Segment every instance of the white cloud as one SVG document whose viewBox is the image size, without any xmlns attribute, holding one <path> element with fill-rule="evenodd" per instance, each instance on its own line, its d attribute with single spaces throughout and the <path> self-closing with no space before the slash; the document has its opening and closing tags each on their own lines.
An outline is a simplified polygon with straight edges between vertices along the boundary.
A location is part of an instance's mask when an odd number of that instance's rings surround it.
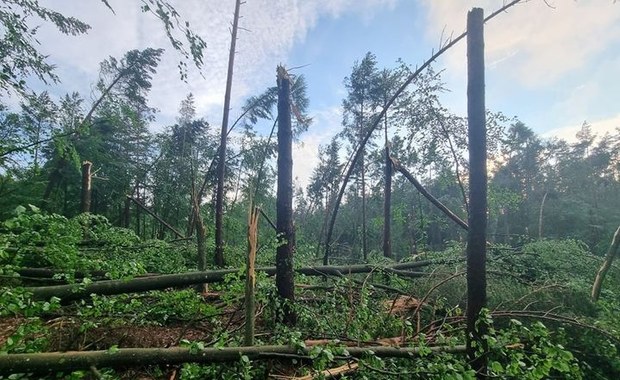
<svg viewBox="0 0 620 380">
<path fill-rule="evenodd" d="M 330 107 L 324 109 L 311 111 L 310 115 L 313 119 L 313 123 L 310 128 L 310 131 L 303 135 L 303 142 L 296 143 L 293 149 L 293 160 L 294 164 L 293 171 L 293 177 L 296 178 L 296 185 L 300 186 L 305 190 L 309 182 L 313 170 L 317 165 L 319 161 L 319 154 L 318 150 L 319 146 L 328 144 L 334 136 L 341 130 L 342 112 L 339 107 Z"/>
<path fill-rule="evenodd" d="M 608 133 L 613 134 L 617 134 L 617 131 L 620 127 L 620 114 L 615 115 L 617 116 L 605 119 L 593 121 L 587 120 L 587 121 L 591 126 L 593 133 L 600 137 Z M 577 125 L 572 125 L 552 130 L 543 134 L 542 137 L 547 138 L 553 138 L 553 137 L 570 142 L 576 142 L 576 134 L 581 130 L 582 124 Z"/>
<path fill-rule="evenodd" d="M 496 62 L 495 67 L 514 78 L 529 86 L 539 86 L 554 83 L 573 71 L 587 65 L 611 43 L 620 37 L 620 13 L 618 8 L 609 1 L 584 0 L 580 1 L 561 1 L 551 2 L 554 8 L 549 7 L 543 0 L 535 0 L 516 5 L 503 14 L 499 15 L 485 26 L 485 45 L 487 62 Z M 455 1 L 447 0 L 426 0 L 424 4 L 428 12 L 427 17 L 428 25 L 427 38 L 437 39 L 443 29 L 456 35 L 465 30 L 467 11 L 473 7 L 483 7 L 487 16 L 506 2 L 498 0 Z M 458 70 L 459 75 L 463 73 L 465 68 L 465 44 L 461 44 L 446 55 L 445 60 L 450 69 Z"/>
<path fill-rule="evenodd" d="M 601 86 L 597 81 L 591 80 L 574 87 L 570 92 L 563 94 L 564 98 L 557 100 L 550 110 L 550 114 L 563 115 L 566 120 L 582 120 L 589 117 L 589 111 L 592 105 L 592 102 L 604 96 L 601 92 Z"/>
<path fill-rule="evenodd" d="M 191 69 L 187 83 L 180 82 L 177 66 L 179 55 L 172 52 L 160 22 L 151 14 L 141 14 L 139 1 L 110 0 L 117 15 L 112 14 L 100 1 L 84 2 L 69 2 L 58 0 L 48 0 L 43 5 L 83 20 L 93 27 L 88 35 L 76 37 L 63 36 L 53 31 L 50 26 L 44 26 L 40 38 L 42 45 L 54 63 L 58 65 L 64 87 L 73 90 L 82 88 L 82 92 L 87 92 L 90 84 L 96 81 L 99 62 L 109 56 L 119 57 L 130 49 L 153 47 L 165 47 L 167 51 L 158 69 L 158 74 L 154 79 L 150 99 L 151 105 L 161 111 L 164 120 L 172 119 L 176 114 L 180 102 L 190 91 L 195 95 L 198 114 L 207 117 L 212 124 L 220 123 L 227 68 L 231 21 L 234 10 L 234 0 L 188 0 L 173 3 L 183 19 L 190 22 L 193 30 L 208 43 L 202 75 Z M 393 6 L 396 0 L 354 0 L 286 1 L 254 0 L 242 4 L 240 26 L 245 29 L 239 31 L 232 96 L 233 108 L 237 107 L 243 98 L 275 84 L 275 67 L 281 63 L 293 66 L 298 63 L 287 61 L 288 54 L 295 43 L 304 40 L 307 33 L 321 17 L 338 17 L 345 13 L 353 13 L 369 18 L 377 7 Z"/>
</svg>

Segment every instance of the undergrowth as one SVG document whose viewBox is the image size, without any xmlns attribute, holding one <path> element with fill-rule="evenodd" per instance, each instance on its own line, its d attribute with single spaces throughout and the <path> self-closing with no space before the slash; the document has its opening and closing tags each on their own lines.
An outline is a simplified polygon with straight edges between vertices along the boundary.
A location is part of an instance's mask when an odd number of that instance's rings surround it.
<svg viewBox="0 0 620 380">
<path fill-rule="evenodd" d="M 199 351 L 207 347 L 241 347 L 243 340 L 244 269 L 229 275 L 224 283 L 210 285 L 208 295 L 191 289 L 176 289 L 110 296 L 93 295 L 85 300 L 63 304 L 61 299 L 33 302 L 25 286 L 34 284 L 18 275 L 23 267 L 54 268 L 57 273 L 47 281 L 85 283 L 102 279 L 129 278 L 150 272 L 165 273 L 185 272 L 197 266 L 192 243 L 141 240 L 131 231 L 111 226 L 105 218 L 89 215 L 69 219 L 56 215 L 47 215 L 32 207 L 18 209 L 16 217 L 0 223 L 0 269 L 2 276 L 0 292 L 0 318 L 11 325 L 0 346 L 0 354 L 45 352 L 62 347 L 85 350 L 96 348 L 114 350 L 128 346 L 125 338 L 134 331 L 143 331 L 145 343 L 153 339 L 147 334 L 174 333 L 167 343 Z M 276 322 L 282 305 L 273 280 L 261 272 L 257 277 L 257 344 L 286 344 L 308 352 L 308 356 L 255 361 L 241 355 L 236 362 L 205 365 L 190 363 L 174 367 L 152 367 L 122 370 L 96 369 L 98 378 L 113 379 L 137 377 L 195 379 L 264 379 L 268 374 L 286 376 L 311 375 L 321 379 L 323 370 L 348 365 L 352 371 L 343 372 L 342 379 L 474 379 L 476 375 L 464 353 L 431 352 L 434 346 L 455 347 L 465 344 L 464 314 L 466 294 L 464 248 L 456 242 L 443 252 L 425 252 L 413 260 L 431 260 L 436 264 L 422 267 L 420 277 L 411 278 L 381 271 L 380 265 L 390 263 L 374 255 L 377 270 L 369 274 L 326 278 L 297 275 L 297 299 L 293 306 L 299 321 L 293 329 Z M 521 247 L 493 246 L 488 255 L 488 307 L 479 318 L 489 328 L 479 349 L 488 359 L 488 375 L 500 379 L 620 379 L 618 352 L 619 272 L 613 267 L 598 304 L 589 302 L 590 286 L 602 258 L 591 255 L 587 246 L 575 240 L 525 242 Z M 406 359 L 380 357 L 372 352 L 361 358 L 349 357 L 347 347 L 379 344 L 417 347 L 419 354 Z M 95 377 L 93 369 L 52 375 L 48 378 L 85 379 Z M 268 241 L 260 256 L 261 265 L 273 262 L 275 242 Z M 313 248 L 301 246 L 298 253 L 298 267 L 313 261 Z M 244 249 L 228 249 L 232 262 L 243 263 Z M 37 376 L 1 374 L 0 378 L 25 379 Z M 126 335 L 113 335 L 117 329 Z"/>
</svg>

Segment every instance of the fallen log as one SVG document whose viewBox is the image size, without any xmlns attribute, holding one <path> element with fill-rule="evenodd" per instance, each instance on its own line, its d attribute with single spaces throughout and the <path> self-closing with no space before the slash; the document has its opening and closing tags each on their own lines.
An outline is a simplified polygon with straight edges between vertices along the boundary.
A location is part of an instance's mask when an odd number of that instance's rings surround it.
<svg viewBox="0 0 620 380">
<path fill-rule="evenodd" d="M 19 373 L 43 373 L 87 369 L 91 367 L 104 368 L 135 367 L 160 364 L 176 365 L 189 362 L 198 363 L 230 362 L 239 360 L 242 354 L 252 360 L 260 360 L 278 358 L 309 358 L 311 348 L 300 348 L 283 345 L 272 345 L 270 346 L 255 346 L 195 349 L 175 347 L 171 348 L 128 348 L 111 351 L 83 351 L 0 355 L 0 373 L 4 374 Z M 417 356 L 421 350 L 417 347 L 407 347 L 403 348 L 380 346 L 372 347 L 346 347 L 347 355 L 335 359 L 359 358 L 369 355 L 374 355 L 380 357 L 389 357 L 408 358 Z M 465 346 L 439 346 L 424 348 L 425 355 L 429 350 L 433 353 L 460 353 L 465 352 Z"/>
<path fill-rule="evenodd" d="M 65 301 L 88 298 L 92 294 L 109 295 L 140 292 L 200 284 L 223 282 L 227 275 L 238 272 L 238 269 L 225 269 L 208 271 L 161 275 L 125 280 L 113 280 L 99 281 L 88 284 L 76 284 L 33 287 L 25 287 L 26 291 L 32 294 L 32 300 L 48 300 L 52 297 L 57 297 Z M 402 271 L 408 269 L 421 267 L 439 263 L 439 261 L 427 260 L 423 261 L 403 263 L 385 267 L 381 267 L 365 264 L 346 266 L 320 266 L 296 268 L 297 273 L 309 276 L 342 276 L 348 274 L 368 273 L 374 271 L 391 270 Z M 264 267 L 255 269 L 270 276 L 276 275 L 276 267 Z"/>
</svg>

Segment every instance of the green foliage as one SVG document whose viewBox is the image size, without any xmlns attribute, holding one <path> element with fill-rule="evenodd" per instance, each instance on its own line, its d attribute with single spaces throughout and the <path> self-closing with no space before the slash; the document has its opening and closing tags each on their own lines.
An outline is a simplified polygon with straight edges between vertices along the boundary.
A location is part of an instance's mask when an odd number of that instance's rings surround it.
<svg viewBox="0 0 620 380">
<path fill-rule="evenodd" d="M 48 330 L 44 323 L 44 321 L 39 318 L 30 318 L 27 319 L 17 327 L 16 331 L 11 334 L 0 348 L 0 354 L 19 353 L 34 353 L 43 351 L 47 348 L 48 342 Z"/>
<path fill-rule="evenodd" d="M 61 270 L 83 268 L 86 264 L 83 259 L 79 257 L 77 245 L 81 238 L 79 224 L 69 222 L 65 217 L 56 214 L 48 215 L 41 212 L 37 207 L 29 205 L 29 210 L 22 206 L 16 208 L 16 217 L 4 221 L 0 226 L 0 235 L 5 243 L 5 252 L 9 250 L 0 264 L 6 267 L 30 266 L 35 267 L 53 267 Z"/>
<path fill-rule="evenodd" d="M 33 74 L 45 83 L 58 81 L 58 77 L 53 72 L 54 66 L 48 62 L 45 55 L 38 51 L 38 43 L 36 36 L 39 27 L 33 27 L 32 18 L 37 18 L 49 22 L 64 34 L 77 35 L 84 34 L 89 30 L 90 26 L 72 17 L 68 17 L 48 8 L 40 6 L 37 1 L 27 0 L 5 0 L 0 6 L 0 23 L 2 30 L 0 44 L 0 61 L 2 65 L 0 72 L 0 90 L 7 92 L 12 90 L 22 92 L 26 90 L 25 78 Z"/>
<path fill-rule="evenodd" d="M 59 272 L 56 277 L 75 282 L 75 272 L 88 273 L 103 271 L 109 279 L 125 278 L 149 272 L 166 273 L 182 272 L 195 267 L 195 250 L 190 246 L 174 246 L 159 240 L 141 241 L 134 232 L 122 228 L 112 227 L 106 218 L 90 214 L 83 214 L 71 219 L 55 214 L 48 215 L 31 205 L 29 212 L 23 207 L 18 207 L 17 216 L 3 222 L 0 226 L 0 264 L 3 271 L 9 273 L 18 267 L 36 267 L 53 268 Z"/>
<path fill-rule="evenodd" d="M 98 322 L 120 320 L 135 324 L 154 324 L 165 325 L 172 322 L 189 321 L 200 319 L 207 319 L 216 313 L 215 307 L 205 303 L 201 296 L 194 291 L 189 289 L 176 291 L 153 291 L 142 297 L 137 297 L 130 295 L 104 296 L 92 295 L 90 302 L 82 301 L 77 311 L 78 316 Z"/>
<path fill-rule="evenodd" d="M 571 352 L 557 342 L 557 338 L 552 337 L 551 333 L 543 323 L 537 321 L 528 326 L 517 320 L 512 319 L 508 327 L 497 331 L 491 324 L 486 340 L 489 349 L 485 352 L 489 358 L 489 371 L 490 375 L 502 378 L 537 379 L 557 378 L 570 379 L 581 379 L 585 378 L 577 360 Z"/>
<path fill-rule="evenodd" d="M 265 370 L 263 365 L 259 363 L 253 364 L 247 356 L 241 356 L 238 362 L 230 364 L 224 364 L 202 365 L 190 363 L 184 364 L 181 370 L 180 379 L 185 380 L 214 379 L 235 380 L 239 379 L 248 380 L 256 379 L 264 377 Z"/>
<path fill-rule="evenodd" d="M 47 314 L 57 310 L 60 308 L 60 299 L 56 297 L 52 297 L 49 301 L 31 301 L 29 293 L 20 288 L 10 288 L 2 287 L 0 290 L 0 317 L 11 316 L 15 316 L 32 317 L 43 314 Z"/>
</svg>

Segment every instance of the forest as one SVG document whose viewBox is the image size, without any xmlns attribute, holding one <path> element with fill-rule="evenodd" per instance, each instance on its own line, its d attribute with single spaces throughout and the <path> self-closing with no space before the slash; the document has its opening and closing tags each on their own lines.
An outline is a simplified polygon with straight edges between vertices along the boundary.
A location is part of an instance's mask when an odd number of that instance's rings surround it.
<svg viewBox="0 0 620 380">
<path fill-rule="evenodd" d="M 176 121 L 158 132 L 152 127 L 158 111 L 149 106 L 149 92 L 165 47 L 136 50 L 103 61 L 91 95 L 74 92 L 57 99 L 47 91 L 34 92 L 27 83 L 34 76 L 53 87 L 62 80 L 40 50 L 30 18 L 41 20 L 72 36 L 89 32 L 89 25 L 31 1 L 9 0 L 0 5 L 1 35 L 0 112 L 0 379 L 478 379 L 620 379 L 620 270 L 613 261 L 620 247 L 620 127 L 613 133 L 599 134 L 585 121 L 573 141 L 542 137 L 517 117 L 484 107 L 484 23 L 500 22 L 517 0 L 491 12 L 474 7 L 467 15 L 468 31 L 445 41 L 425 62 L 401 62 L 382 68 L 372 51 L 360 56 L 344 79 L 341 130 L 318 151 L 319 162 L 306 185 L 300 186 L 293 178 L 292 150 L 314 124 L 304 71 L 274 65 L 274 86 L 246 98 L 241 109 L 230 108 L 238 25 L 244 2 L 236 0 L 231 29 L 227 84 L 221 121 L 201 118 L 191 92 L 178 106 Z M 167 48 L 180 56 L 180 80 L 187 76 L 186 70 L 205 69 L 202 57 L 208 46 L 167 0 L 141 0 L 140 11 L 158 19 L 170 40 Z M 467 44 L 468 115 L 456 115 L 440 100 L 447 89 L 437 59 L 455 44 Z M 102 11 L 114 11 L 107 1 L 101 0 Z M 18 107 L 4 100 L 17 97 Z"/>
</svg>

